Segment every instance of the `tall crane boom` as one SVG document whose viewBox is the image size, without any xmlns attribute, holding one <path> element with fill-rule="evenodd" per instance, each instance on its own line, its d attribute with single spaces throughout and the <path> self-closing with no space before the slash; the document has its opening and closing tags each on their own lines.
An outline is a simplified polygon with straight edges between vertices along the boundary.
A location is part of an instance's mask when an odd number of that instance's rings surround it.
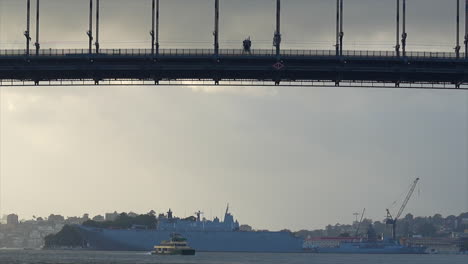
<svg viewBox="0 0 468 264">
<path fill-rule="evenodd" d="M 415 189 L 417 184 L 420 179 L 421 178 L 416 178 L 411 187 L 398 213 L 395 218 L 395 220 L 399 219 L 399 218 L 403 212 L 409 201 Z"/>
<path fill-rule="evenodd" d="M 392 236 L 393 240 L 396 240 L 396 229 L 397 221 L 402 214 L 408 203 L 420 179 L 421 178 L 416 178 L 411 187 L 405 199 L 396 216 L 393 218 L 388 208 L 386 211 L 387 211 L 387 217 L 386 224 L 391 224 L 392 226 Z"/>
</svg>

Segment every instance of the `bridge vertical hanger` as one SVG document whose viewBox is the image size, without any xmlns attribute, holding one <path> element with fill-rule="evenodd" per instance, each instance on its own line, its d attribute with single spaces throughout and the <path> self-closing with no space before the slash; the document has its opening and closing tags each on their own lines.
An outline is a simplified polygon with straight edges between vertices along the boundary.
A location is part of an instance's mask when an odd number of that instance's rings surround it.
<svg viewBox="0 0 468 264">
<path fill-rule="evenodd" d="M 343 46 L 344 30 L 343 25 L 344 19 L 343 15 L 344 9 L 343 4 L 343 0 L 340 0 L 340 37 L 340 56 L 343 56 Z"/>
<path fill-rule="evenodd" d="M 402 32 L 403 30 L 402 37 L 402 41 L 401 39 L 402 47 L 402 54 L 404 58 L 406 55 L 406 42 L 407 38 L 406 25 L 406 0 L 403 0 L 403 25 Z"/>
<path fill-rule="evenodd" d="M 456 43 L 455 50 L 457 60 L 459 57 L 460 59 L 460 48 L 461 50 L 460 43 L 460 0 L 457 0 L 457 6 L 456 23 Z"/>
<path fill-rule="evenodd" d="M 340 44 L 339 40 L 340 36 L 340 0 L 336 0 L 337 4 L 336 13 L 336 45 L 335 43 L 336 51 L 336 56 L 339 56 L 340 48 Z"/>
<path fill-rule="evenodd" d="M 150 33 L 151 39 L 151 53 L 154 57 L 155 51 L 155 4 L 156 6 L 155 0 L 152 0 L 152 25 Z"/>
<path fill-rule="evenodd" d="M 89 28 L 87 32 L 87 33 L 89 40 L 89 54 L 92 54 L 92 49 L 93 43 L 92 45 L 93 39 L 93 4 L 93 0 L 90 0 L 89 13 Z"/>
<path fill-rule="evenodd" d="M 277 0 L 276 15 L 276 30 L 274 35 L 274 39 L 273 44 L 275 48 L 276 46 L 276 55 L 279 60 L 281 53 L 281 40 L 282 42 L 281 35 L 281 0 Z"/>
<path fill-rule="evenodd" d="M 155 42 L 156 48 L 156 55 L 159 55 L 159 48 L 160 44 L 159 43 L 159 32 L 160 8 L 160 0 L 156 0 L 156 33 L 155 31 L 156 39 L 156 44 Z"/>
<path fill-rule="evenodd" d="M 215 19 L 214 23 L 215 23 L 214 31 L 213 36 L 214 34 L 214 54 L 215 56 L 219 56 L 219 0 L 215 0 Z"/>
<path fill-rule="evenodd" d="M 465 38 L 464 42 L 465 46 L 465 59 L 467 59 L 468 57 L 468 0 L 466 0 L 465 3 Z"/>
<path fill-rule="evenodd" d="M 396 0 L 396 35 L 396 39 L 395 52 L 397 57 L 401 56 L 400 55 L 400 0 Z"/>
<path fill-rule="evenodd" d="M 100 47 L 99 40 L 99 27 L 100 9 L 100 0 L 96 0 L 96 40 L 95 44 L 96 48 L 96 54 L 99 54 Z"/>
<path fill-rule="evenodd" d="M 29 56 L 30 54 L 30 43 L 31 39 L 30 34 L 30 0 L 27 0 L 27 11 L 26 26 L 26 30 L 24 33 L 24 35 L 26 39 L 26 55 Z"/>
<path fill-rule="evenodd" d="M 37 5 L 36 8 L 36 41 L 34 45 L 35 45 L 36 51 L 36 55 L 39 55 L 40 49 L 40 42 L 39 44 L 40 36 L 39 38 L 40 30 L 40 0 L 36 0 Z"/>
<path fill-rule="evenodd" d="M 152 39 L 151 52 L 153 56 L 155 55 L 159 55 L 159 9 L 160 3 L 159 5 L 160 0 L 152 0 L 152 29 L 150 33 Z"/>
</svg>

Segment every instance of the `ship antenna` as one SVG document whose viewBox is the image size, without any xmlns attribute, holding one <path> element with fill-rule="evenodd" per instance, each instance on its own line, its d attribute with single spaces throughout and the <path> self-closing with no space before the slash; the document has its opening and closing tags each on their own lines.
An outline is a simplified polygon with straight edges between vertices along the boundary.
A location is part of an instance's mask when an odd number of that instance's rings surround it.
<svg viewBox="0 0 468 264">
<path fill-rule="evenodd" d="M 225 215 L 227 215 L 229 211 L 229 204 L 228 202 Z"/>
</svg>

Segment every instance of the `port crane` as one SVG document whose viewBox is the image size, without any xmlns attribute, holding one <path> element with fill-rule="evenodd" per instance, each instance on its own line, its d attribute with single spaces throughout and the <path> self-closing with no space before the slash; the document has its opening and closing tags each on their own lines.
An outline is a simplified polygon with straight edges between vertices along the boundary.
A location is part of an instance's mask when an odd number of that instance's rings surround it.
<svg viewBox="0 0 468 264">
<path fill-rule="evenodd" d="M 387 225 L 392 225 L 392 239 L 396 241 L 396 231 L 397 221 L 402 214 L 410 199 L 420 179 L 421 178 L 416 178 L 414 182 L 413 182 L 407 195 L 405 199 L 396 216 L 393 218 L 389 210 L 390 209 L 386 209 L 387 213 L 387 217 L 386 222 Z"/>
<path fill-rule="evenodd" d="M 364 217 L 365 211 L 366 209 L 364 208 L 362 213 L 361 216 L 358 226 L 356 230 L 355 237 L 358 237 L 360 228 Z M 360 214 L 358 213 L 357 213 L 358 215 Z"/>
</svg>

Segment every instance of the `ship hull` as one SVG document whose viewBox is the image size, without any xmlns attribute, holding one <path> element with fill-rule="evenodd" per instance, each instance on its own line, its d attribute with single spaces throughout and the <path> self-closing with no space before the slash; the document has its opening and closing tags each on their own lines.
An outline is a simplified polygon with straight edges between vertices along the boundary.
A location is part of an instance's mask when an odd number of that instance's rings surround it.
<svg viewBox="0 0 468 264">
<path fill-rule="evenodd" d="M 412 247 L 404 246 L 397 244 L 373 244 L 357 243 L 355 244 L 343 245 L 335 247 L 317 247 L 309 250 L 309 252 L 319 253 L 338 254 L 426 254 L 426 248 L 422 247 Z"/>
<path fill-rule="evenodd" d="M 355 250 L 337 249 L 333 249 L 323 248 L 313 251 L 313 252 L 317 253 L 338 254 L 425 254 L 425 250 L 415 249 L 371 249 Z"/>
<path fill-rule="evenodd" d="M 251 232 L 229 231 L 176 231 L 187 239 L 191 247 L 200 252 L 267 252 L 290 253 L 303 252 L 302 247 L 303 241 L 289 233 L 285 232 Z M 170 237 L 173 232 L 169 231 L 128 229 L 122 230 L 93 228 L 82 226 L 77 226 L 89 249 L 98 250 L 123 251 L 151 251 L 154 247 Z"/>
</svg>

